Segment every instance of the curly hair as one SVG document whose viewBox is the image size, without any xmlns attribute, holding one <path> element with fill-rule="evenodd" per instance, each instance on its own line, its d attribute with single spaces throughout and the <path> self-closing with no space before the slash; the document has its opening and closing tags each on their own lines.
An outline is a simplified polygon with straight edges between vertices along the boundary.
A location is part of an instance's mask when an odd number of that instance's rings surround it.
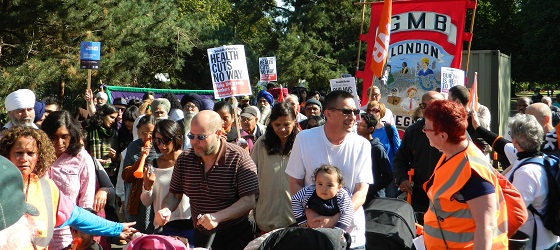
<svg viewBox="0 0 560 250">
<path fill-rule="evenodd" d="M 516 140 L 520 148 L 524 151 L 539 151 L 544 137 L 544 132 L 541 126 L 533 115 L 521 114 L 517 114 L 509 120 L 508 124 L 511 133 L 511 137 Z"/>
<path fill-rule="evenodd" d="M 430 102 L 424 111 L 424 118 L 433 122 L 434 126 L 434 132 L 437 134 L 443 132 L 447 133 L 448 137 L 447 141 L 452 144 L 457 144 L 466 139 L 466 131 L 468 123 L 467 118 L 467 113 L 462 105 L 452 101 L 446 100 L 435 100 Z"/>
<path fill-rule="evenodd" d="M 50 167 L 56 159 L 54 148 L 50 139 L 46 134 L 46 133 L 41 130 L 34 129 L 30 127 L 15 126 L 2 132 L 2 137 L 0 140 L 0 155 L 1 155 L 9 159 L 9 155 L 11 150 L 18 138 L 23 137 L 32 137 L 35 141 L 37 145 L 38 153 L 37 151 L 38 157 L 36 165 L 33 171 L 39 178 L 43 177 L 49 171 Z"/>
</svg>

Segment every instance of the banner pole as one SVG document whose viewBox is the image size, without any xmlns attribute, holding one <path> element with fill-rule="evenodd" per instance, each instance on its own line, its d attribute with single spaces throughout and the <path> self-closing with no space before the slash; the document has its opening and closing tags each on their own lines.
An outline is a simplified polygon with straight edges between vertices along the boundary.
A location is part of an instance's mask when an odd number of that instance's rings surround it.
<svg viewBox="0 0 560 250">
<path fill-rule="evenodd" d="M 92 70 L 90 69 L 88 69 L 88 74 L 87 85 L 87 89 L 91 89 L 91 80 Z"/>
<path fill-rule="evenodd" d="M 365 16 L 365 4 L 362 4 L 362 12 L 360 30 L 360 37 L 363 33 L 363 29 Z M 356 63 L 356 70 L 359 70 L 359 65 L 361 54 L 361 48 L 362 42 L 360 38 L 359 40 L 358 51 Z"/>
<path fill-rule="evenodd" d="M 465 70 L 465 77 L 467 77 L 468 70 L 470 58 L 470 53 L 471 49 L 472 41 L 474 34 L 473 29 L 474 31 L 474 25 L 476 10 L 476 6 L 472 11 L 470 30 L 471 37 L 468 43 L 467 56 Z"/>
</svg>

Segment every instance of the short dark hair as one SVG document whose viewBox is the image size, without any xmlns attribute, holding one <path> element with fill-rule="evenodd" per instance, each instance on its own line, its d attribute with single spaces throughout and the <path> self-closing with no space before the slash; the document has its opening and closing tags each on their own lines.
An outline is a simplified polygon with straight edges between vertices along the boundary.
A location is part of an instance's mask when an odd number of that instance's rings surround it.
<svg viewBox="0 0 560 250">
<path fill-rule="evenodd" d="M 313 177 L 314 176 L 313 180 L 315 181 L 318 173 L 320 172 L 324 172 L 328 174 L 331 174 L 336 173 L 337 175 L 337 181 L 338 181 L 340 185 L 344 185 L 344 181 L 342 171 L 337 167 L 333 165 L 328 164 L 324 164 L 319 167 L 320 168 L 315 169 L 314 173 Z"/>
<path fill-rule="evenodd" d="M 223 109 L 226 109 L 230 114 L 232 117 L 234 114 L 234 110 L 231 104 L 227 101 L 221 101 L 217 103 L 216 103 L 213 108 L 213 111 L 217 112 Z"/>
<path fill-rule="evenodd" d="M 273 83 L 268 83 L 266 86 L 267 90 L 271 88 L 275 88 L 277 86 Z"/>
<path fill-rule="evenodd" d="M 173 146 L 173 152 L 181 149 L 183 145 L 184 136 L 182 130 L 180 126 L 177 122 L 168 119 L 164 119 L 156 123 L 153 132 L 152 137 L 155 138 L 156 132 L 166 138 L 171 139 Z M 156 145 L 155 149 L 157 153 L 161 153 Z"/>
<path fill-rule="evenodd" d="M 52 139 L 57 130 L 61 127 L 65 127 L 68 131 L 70 135 L 70 141 L 68 147 L 66 151 L 69 155 L 75 156 L 81 151 L 82 147 L 82 137 L 81 128 L 78 124 L 78 122 L 73 119 L 69 112 L 65 110 L 56 111 L 48 115 L 43 122 L 41 128 L 48 136 Z"/>
<path fill-rule="evenodd" d="M 138 123 L 136 127 L 138 130 L 142 125 L 151 124 L 156 124 L 156 120 L 154 116 L 150 115 L 144 115 L 144 116 L 140 118 Z"/>
<path fill-rule="evenodd" d="M 41 101 L 45 103 L 45 105 L 57 105 L 57 107 L 60 107 L 60 104 L 56 98 L 51 96 L 47 96 L 49 97 L 44 97 Z"/>
<path fill-rule="evenodd" d="M 374 127 L 378 124 L 378 120 L 377 119 L 374 115 L 367 113 L 363 113 L 362 112 L 361 117 L 364 121 L 366 124 L 368 128 Z"/>
<path fill-rule="evenodd" d="M 325 97 L 324 104 L 324 110 L 335 108 L 336 102 L 340 99 L 344 99 L 353 98 L 353 95 L 346 91 L 340 90 L 336 90 L 331 92 Z"/>
<path fill-rule="evenodd" d="M 161 97 L 166 99 L 170 102 L 171 106 L 171 109 L 176 109 L 181 110 L 183 107 L 177 97 L 172 93 L 164 93 Z"/>
<path fill-rule="evenodd" d="M 154 95 L 155 95 L 153 91 L 149 91 L 145 93 L 144 94 L 142 97 L 142 99 L 143 101 L 149 99 L 150 94 L 151 95 L 155 97 Z"/>
<path fill-rule="evenodd" d="M 132 106 L 127 107 L 123 113 L 122 118 L 123 121 L 130 121 L 134 122 L 138 117 L 139 115 L 139 111 L 138 113 L 139 108 L 136 106 L 132 105 Z"/>
<path fill-rule="evenodd" d="M 137 99 L 133 98 L 134 99 L 130 99 L 127 104 L 127 107 L 134 106 L 138 107 L 138 108 L 142 105 L 142 101 L 141 101 Z"/>
<path fill-rule="evenodd" d="M 449 96 L 451 96 L 452 100 L 454 100 L 459 99 L 462 105 L 467 105 L 468 102 L 470 98 L 470 94 L 468 89 L 465 87 L 461 85 L 457 85 L 452 87 L 449 89 Z"/>
</svg>

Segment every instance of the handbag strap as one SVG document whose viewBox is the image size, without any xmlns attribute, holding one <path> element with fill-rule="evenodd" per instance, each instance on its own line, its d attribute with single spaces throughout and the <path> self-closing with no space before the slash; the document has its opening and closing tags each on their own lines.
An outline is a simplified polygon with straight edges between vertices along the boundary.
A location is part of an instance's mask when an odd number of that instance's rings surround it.
<svg viewBox="0 0 560 250">
<path fill-rule="evenodd" d="M 445 238 L 443 231 L 441 227 L 440 220 L 441 217 L 438 214 L 434 204 L 433 201 L 430 201 L 431 204 L 434 212 L 436 216 L 436 220 L 438 225 L 438 227 L 440 230 L 441 235 L 444 242 L 444 243 L 446 250 L 449 249 L 448 245 Z"/>
</svg>

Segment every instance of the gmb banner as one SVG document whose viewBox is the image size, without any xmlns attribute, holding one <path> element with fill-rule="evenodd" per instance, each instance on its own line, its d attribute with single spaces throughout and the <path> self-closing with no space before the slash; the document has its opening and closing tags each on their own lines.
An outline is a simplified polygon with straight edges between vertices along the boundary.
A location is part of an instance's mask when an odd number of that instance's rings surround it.
<svg viewBox="0 0 560 250">
<path fill-rule="evenodd" d="M 441 84 L 441 67 L 460 68 L 463 47 L 463 43 L 472 37 L 465 30 L 466 11 L 475 7 L 477 2 L 469 0 L 424 0 L 422 1 L 393 1 L 390 29 L 390 39 L 387 62 L 382 76 L 374 81 L 374 77 L 370 67 L 376 31 L 384 2 L 371 3 L 370 23 L 368 33 L 360 36 L 361 40 L 367 42 L 366 60 L 364 70 L 356 72 L 356 77 L 363 80 L 362 95 L 362 105 L 366 105 L 368 100 L 367 90 L 373 83 L 380 88 L 383 97 L 381 101 L 395 114 L 396 127 L 406 127 L 413 122 L 412 117 L 421 102 L 421 96 L 429 90 L 440 90 Z"/>
</svg>

